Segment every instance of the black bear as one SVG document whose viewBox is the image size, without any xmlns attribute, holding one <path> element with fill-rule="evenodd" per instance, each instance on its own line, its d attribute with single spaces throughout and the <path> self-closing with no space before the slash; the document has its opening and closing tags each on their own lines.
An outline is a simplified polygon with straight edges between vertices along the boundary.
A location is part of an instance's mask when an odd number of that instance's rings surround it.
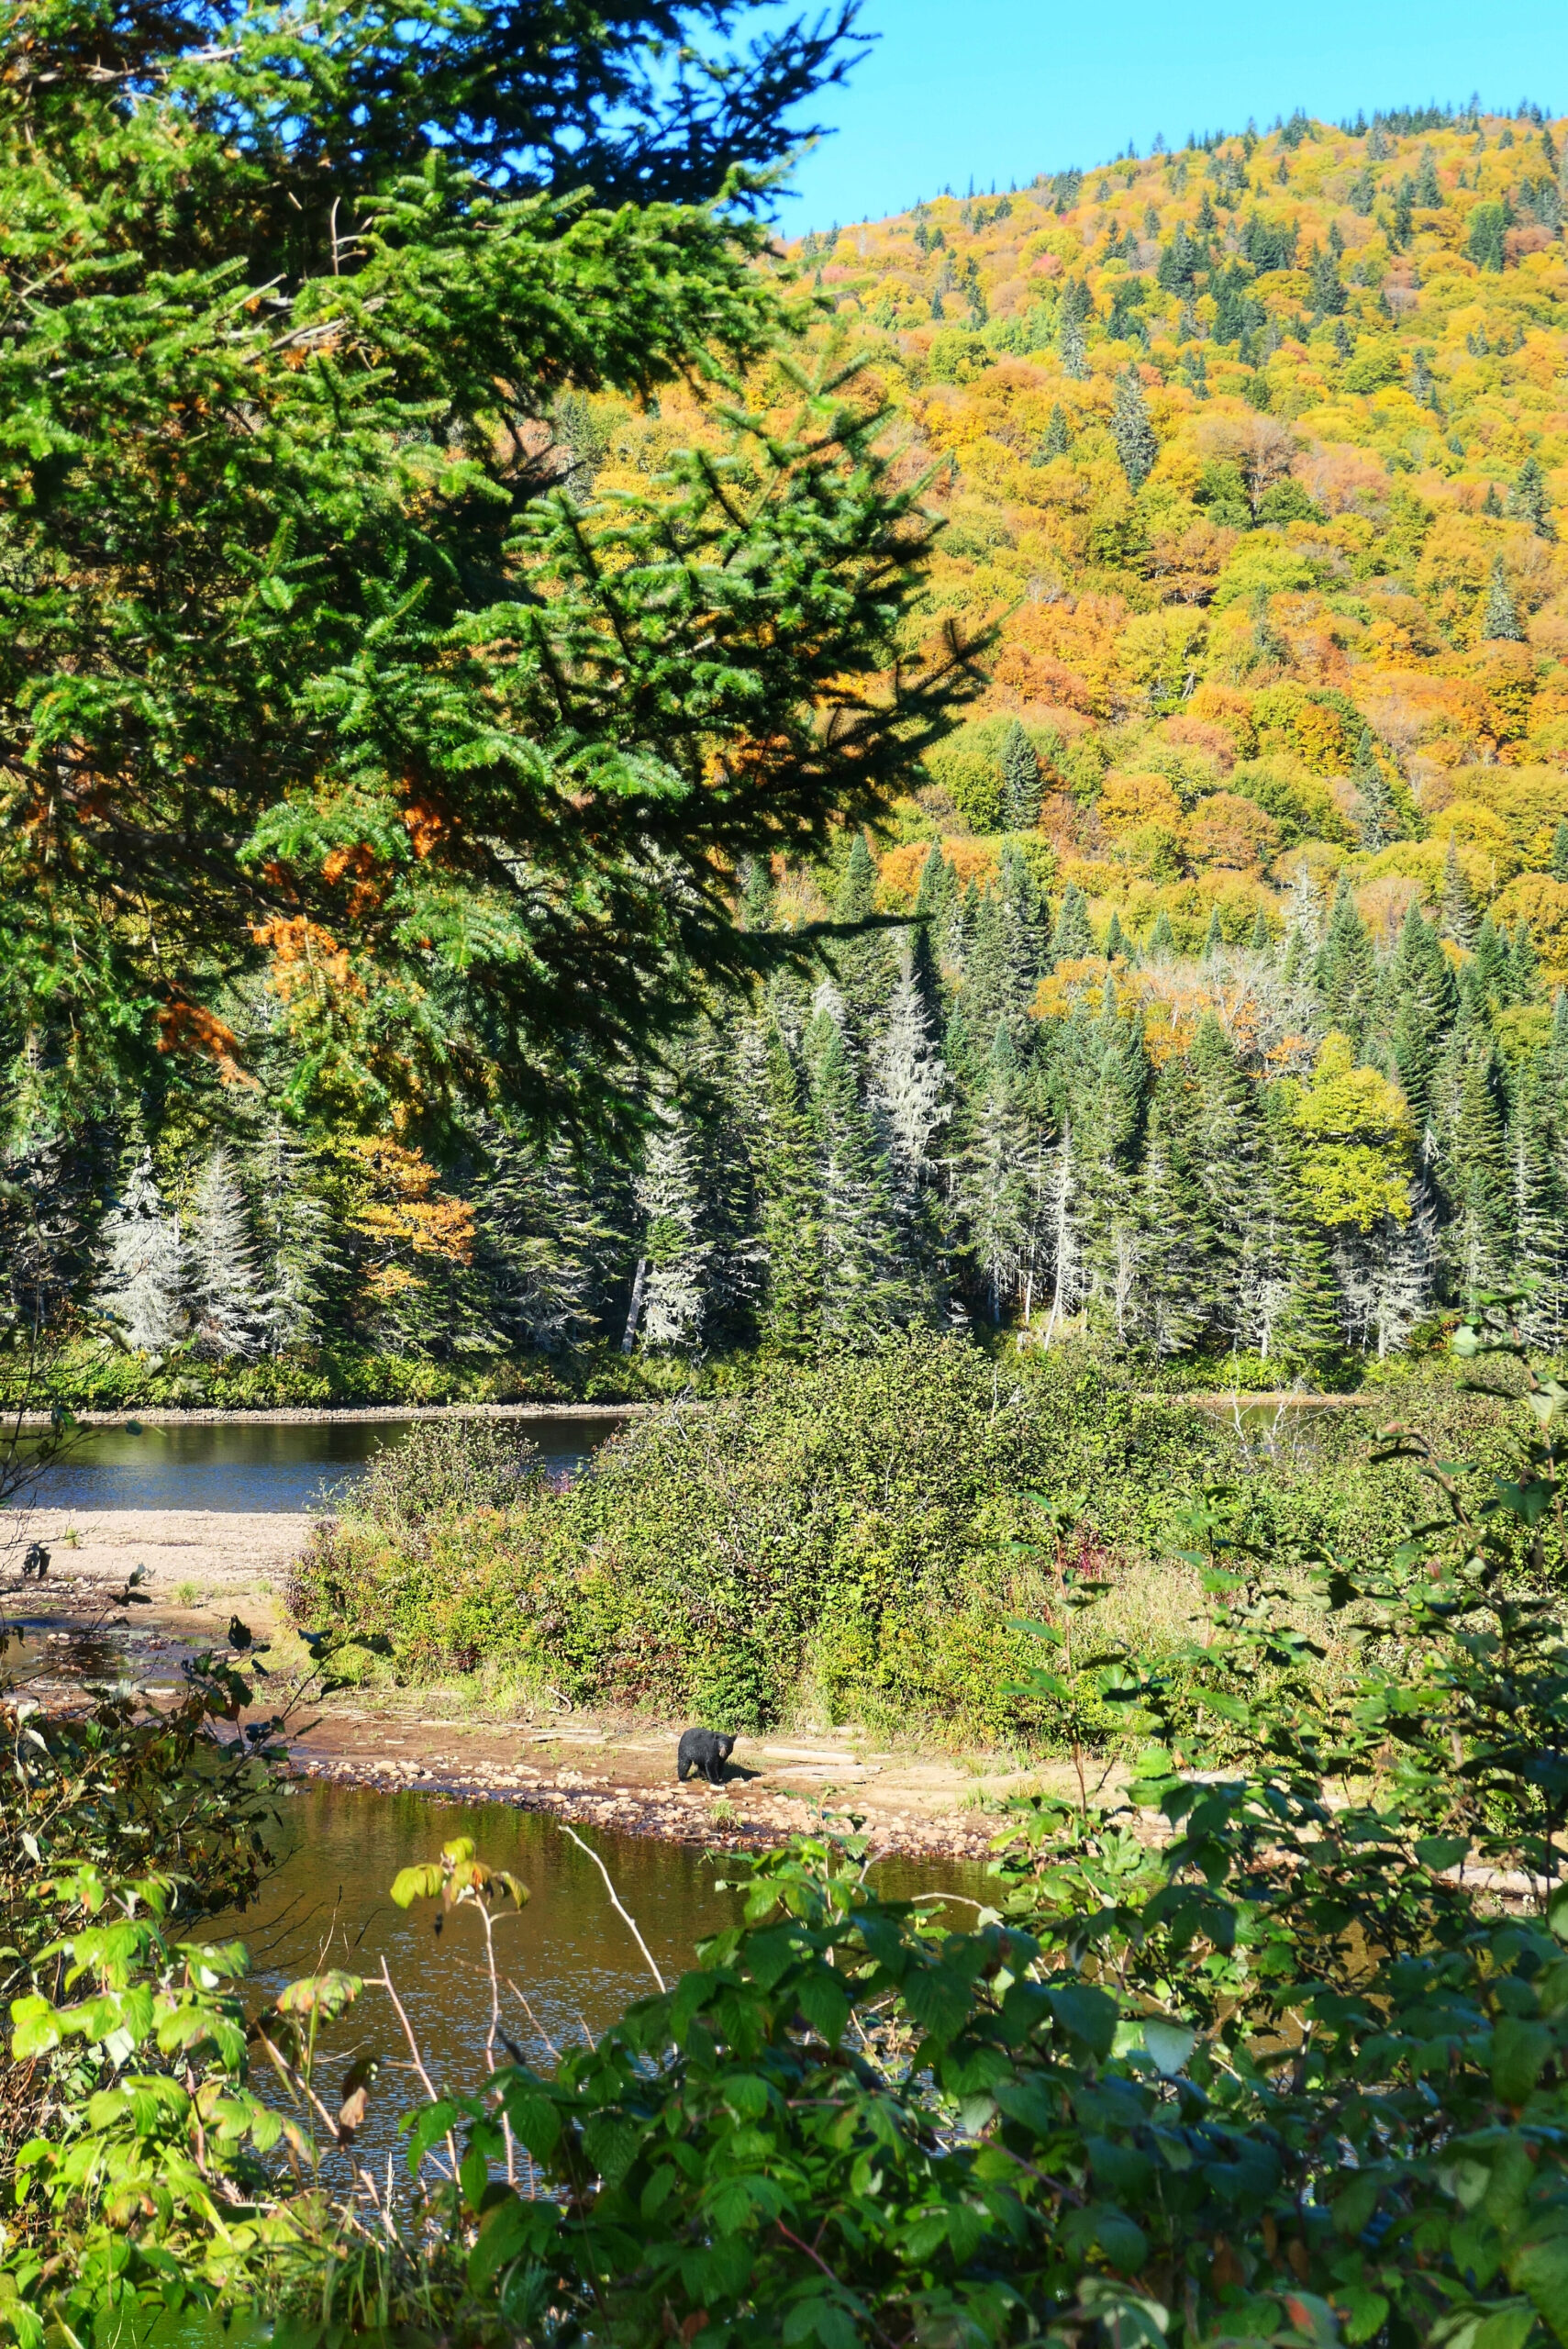
<svg viewBox="0 0 1568 2349">
<path fill-rule="evenodd" d="M 691 1728 L 684 1732 L 678 1744 L 677 1779 L 684 1784 L 690 1771 L 700 1771 L 711 1785 L 723 1785 L 725 1776 L 725 1766 L 736 1742 L 733 1736 L 722 1735 L 702 1728 Z"/>
</svg>

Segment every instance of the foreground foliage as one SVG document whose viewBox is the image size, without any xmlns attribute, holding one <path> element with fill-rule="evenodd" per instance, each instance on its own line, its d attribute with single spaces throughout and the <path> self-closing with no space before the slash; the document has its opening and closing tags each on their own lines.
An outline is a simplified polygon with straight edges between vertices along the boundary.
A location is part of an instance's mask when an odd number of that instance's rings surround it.
<svg viewBox="0 0 1568 2349">
<path fill-rule="evenodd" d="M 124 1995 L 150 1938 L 67 1934 L 92 1996 L 36 1996 L 17 2013 L 19 2055 L 78 2034 L 102 2055 L 105 2087 L 63 2107 L 23 2158 L 24 2208 L 61 2253 L 10 2254 L 6 2321 L 29 2349 L 54 2319 L 225 2288 L 279 2308 L 301 2342 L 438 2329 L 447 2340 L 761 2340 L 1171 2343 L 1534 2344 L 1568 2334 L 1562 2082 L 1568 2053 L 1568 1895 L 1560 1863 L 1568 1787 L 1557 1751 L 1568 1671 L 1557 1576 L 1532 1537 L 1559 1512 L 1562 1386 L 1531 1382 L 1535 1437 L 1481 1504 L 1418 1438 L 1391 1443 L 1429 1481 L 1436 1511 L 1385 1556 L 1319 1560 L 1319 1602 L 1363 1647 L 1358 1688 L 1325 1709 L 1311 1703 L 1310 1647 L 1282 1609 L 1272 1563 L 1234 1534 L 1232 1496 L 1212 1487 L 1189 1521 L 1209 1619 L 1187 1664 L 1233 1742 L 1228 1769 L 1211 1774 L 1201 1732 L 1170 1738 L 1164 1675 L 1125 1654 L 1097 1664 L 1102 1695 L 1166 1730 L 1122 1795 L 1023 1801 L 1002 1844 L 995 1904 L 962 1932 L 873 1895 L 858 1838 L 803 1842 L 750 1865 L 744 1920 L 704 1947 L 697 1967 L 547 2076 L 514 2061 L 409 2117 L 408 2197 L 361 2175 L 338 2203 L 260 2179 L 240 2032 L 222 2032 L 231 1994 L 195 1966 L 186 2035 L 206 2033 L 216 2132 L 151 2054 L 176 2007 Z M 292 1988 L 249 2032 L 310 2096 L 318 2028 L 361 1987 L 337 1976 Z M 457 1843 L 393 1893 L 491 1914 L 521 1894 Z M 143 2166 L 164 2159 L 161 2196 L 105 2198 L 95 2148 L 133 2145 Z M 337 2122 L 317 2092 L 317 2120 L 347 2145 L 364 2107 L 351 2075 Z"/>
</svg>

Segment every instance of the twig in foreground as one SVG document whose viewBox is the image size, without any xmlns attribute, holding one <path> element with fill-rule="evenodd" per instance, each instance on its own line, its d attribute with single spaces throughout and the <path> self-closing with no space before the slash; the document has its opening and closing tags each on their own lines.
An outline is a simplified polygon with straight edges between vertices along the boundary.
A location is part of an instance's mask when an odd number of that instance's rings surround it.
<svg viewBox="0 0 1568 2349">
<path fill-rule="evenodd" d="M 565 1820 L 558 1819 L 556 1824 L 595 1865 L 604 1879 L 612 1905 L 628 1924 L 638 1944 L 661 1992 L 665 1992 L 667 1985 L 636 1922 L 620 1900 L 603 1861 L 583 1840 Z"/>
</svg>

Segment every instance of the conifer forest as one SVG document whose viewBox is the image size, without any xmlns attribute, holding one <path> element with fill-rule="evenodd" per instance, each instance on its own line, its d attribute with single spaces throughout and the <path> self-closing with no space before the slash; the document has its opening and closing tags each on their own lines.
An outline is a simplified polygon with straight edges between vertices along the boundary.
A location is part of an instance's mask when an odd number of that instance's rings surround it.
<svg viewBox="0 0 1568 2349">
<path fill-rule="evenodd" d="M 449 173 L 487 166 L 486 132 L 434 150 L 384 93 L 349 216 L 328 163 L 333 102 L 300 136 L 271 108 L 264 36 L 236 64 L 180 45 L 171 26 L 124 29 L 128 73 L 169 39 L 181 158 L 104 133 L 111 85 L 28 69 L 29 159 L 10 174 L 10 239 L 75 265 L 12 295 L 6 489 L 0 932 L 6 1297 L 13 1329 L 79 1399 L 611 1391 L 740 1358 L 868 1347 L 908 1326 L 1093 1341 L 1183 1376 L 1345 1378 L 1407 1353 L 1482 1294 L 1524 1283 L 1531 1343 L 1568 1344 L 1568 297 L 1562 127 L 1534 107 L 1285 121 L 790 240 L 665 163 L 657 202 L 621 200 L 610 115 L 596 117 L 606 208 L 564 192 L 537 91 L 515 97 L 533 158 L 473 208 Z M 778 56 L 806 92 L 828 51 Z"/>
</svg>

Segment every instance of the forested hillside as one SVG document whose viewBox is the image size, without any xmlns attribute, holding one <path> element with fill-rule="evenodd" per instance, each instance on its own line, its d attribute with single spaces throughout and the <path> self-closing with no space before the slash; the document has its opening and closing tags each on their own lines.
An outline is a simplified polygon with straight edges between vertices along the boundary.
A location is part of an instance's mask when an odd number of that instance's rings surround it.
<svg viewBox="0 0 1568 2349">
<path fill-rule="evenodd" d="M 317 1046 L 310 1008 L 350 979 L 296 930 L 221 1008 L 231 1049 L 167 1061 L 153 1085 L 24 1133 L 7 1164 L 8 1268 L 17 1312 L 136 1384 L 126 1346 L 198 1383 L 217 1364 L 317 1366 L 327 1354 L 514 1379 L 628 1353 L 649 1364 L 762 1346 L 803 1354 L 909 1322 L 1024 1326 L 1043 1344 L 1083 1328 L 1117 1347 L 1257 1376 L 1399 1354 L 1479 1291 L 1531 1281 L 1530 1338 L 1554 1351 L 1568 1341 L 1568 306 L 1562 123 L 1431 111 L 1213 139 L 773 248 L 756 266 L 817 295 L 817 344 L 867 363 L 847 382 L 901 488 L 944 519 L 917 606 L 897 622 L 912 653 L 950 623 L 975 674 L 963 720 L 909 766 L 879 826 L 844 829 L 828 858 L 751 860 L 729 877 L 742 934 L 915 918 L 825 940 L 769 977 L 708 991 L 706 1012 L 643 1071 L 644 1139 L 627 1147 L 526 1131 L 503 1113 L 438 1130 L 400 1111 L 379 1125 L 300 1074 Z M 554 404 L 558 479 L 590 515 L 649 494 L 687 449 L 717 450 L 726 428 L 710 399 L 668 385 L 655 397 L 569 391 Z"/>
</svg>

